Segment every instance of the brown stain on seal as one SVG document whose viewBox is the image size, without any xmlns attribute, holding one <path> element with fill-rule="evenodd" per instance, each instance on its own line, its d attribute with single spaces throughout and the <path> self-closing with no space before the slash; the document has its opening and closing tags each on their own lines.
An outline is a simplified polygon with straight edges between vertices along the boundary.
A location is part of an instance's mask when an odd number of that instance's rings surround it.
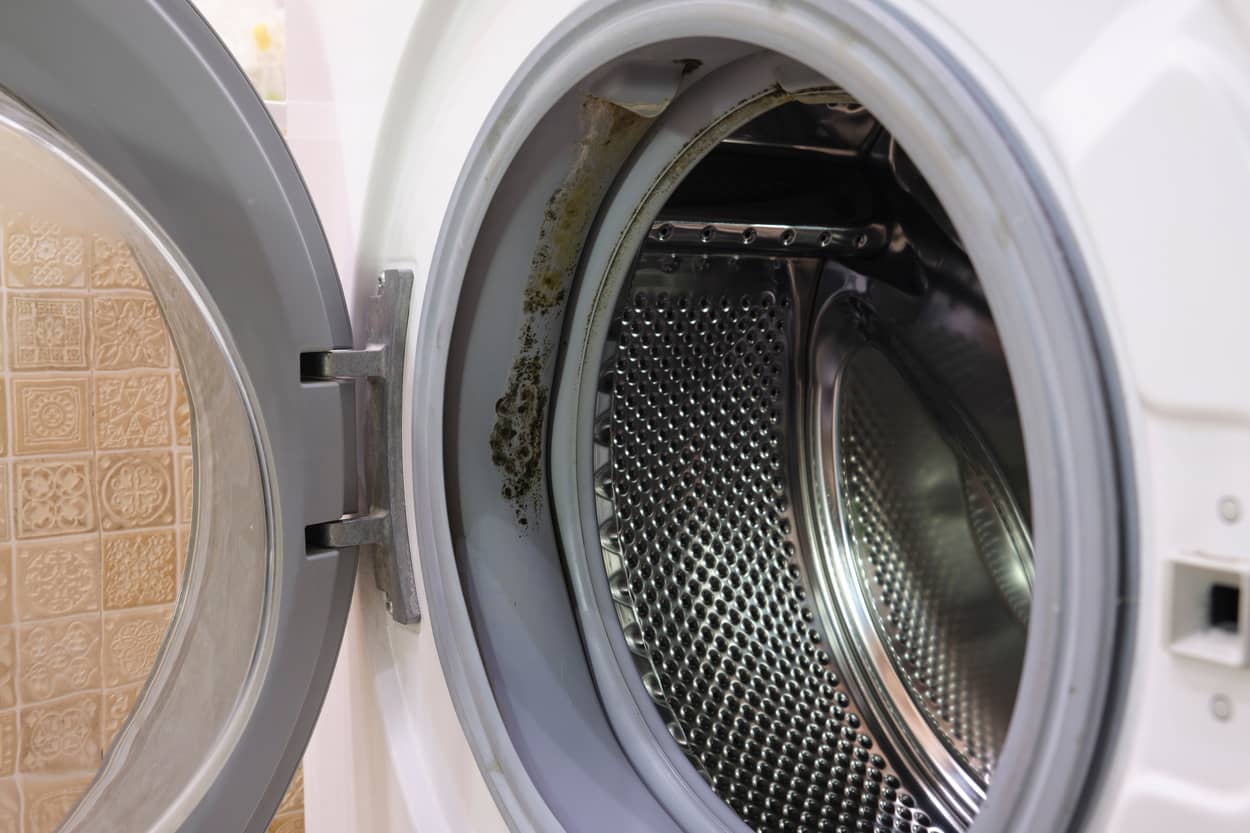
<svg viewBox="0 0 1250 833">
<path fill-rule="evenodd" d="M 495 418 L 489 441 L 492 460 L 502 476 L 501 495 L 512 503 L 518 524 L 526 526 L 541 497 L 538 490 L 543 478 L 543 441 L 554 353 L 566 299 L 591 224 L 606 191 L 625 160 L 652 121 L 627 108 L 591 95 L 582 104 L 582 133 L 571 169 L 548 200 L 522 295 L 522 317 L 517 350 L 503 391 L 495 405 Z"/>
</svg>

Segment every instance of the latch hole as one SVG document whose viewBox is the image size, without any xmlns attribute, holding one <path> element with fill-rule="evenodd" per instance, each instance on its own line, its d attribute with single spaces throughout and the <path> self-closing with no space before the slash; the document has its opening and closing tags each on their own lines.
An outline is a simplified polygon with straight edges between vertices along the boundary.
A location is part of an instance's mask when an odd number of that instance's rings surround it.
<svg viewBox="0 0 1250 833">
<path fill-rule="evenodd" d="M 1196 555 L 1177 558 L 1171 566 L 1171 615 L 1169 645 L 1176 653 L 1218 664 L 1242 668 L 1250 667 L 1250 633 L 1242 607 L 1246 592 L 1250 592 L 1250 570 L 1247 565 L 1230 558 L 1218 559 Z"/>
<path fill-rule="evenodd" d="M 1208 604 L 1208 624 L 1211 628 L 1230 633 L 1237 633 L 1240 628 L 1240 588 L 1234 585 L 1216 582 L 1209 587 Z"/>
</svg>

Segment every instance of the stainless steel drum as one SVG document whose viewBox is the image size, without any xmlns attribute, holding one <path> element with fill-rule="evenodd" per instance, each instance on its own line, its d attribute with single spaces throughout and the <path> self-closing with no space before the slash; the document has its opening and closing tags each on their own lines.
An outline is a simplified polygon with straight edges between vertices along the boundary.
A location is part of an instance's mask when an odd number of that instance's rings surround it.
<svg viewBox="0 0 1250 833">
<path fill-rule="evenodd" d="M 792 225 L 731 217 L 678 214 L 671 206 L 653 225 L 618 301 L 598 378 L 594 486 L 603 558 L 615 613 L 646 690 L 673 738 L 713 789 L 755 830 L 959 830 L 970 824 L 990 782 L 1010 720 L 1025 649 L 1034 568 L 1026 511 L 1027 481 L 1014 398 L 992 320 L 971 271 L 919 270 L 916 281 L 868 267 L 909 244 L 901 225 L 879 218 L 842 226 Z"/>
</svg>

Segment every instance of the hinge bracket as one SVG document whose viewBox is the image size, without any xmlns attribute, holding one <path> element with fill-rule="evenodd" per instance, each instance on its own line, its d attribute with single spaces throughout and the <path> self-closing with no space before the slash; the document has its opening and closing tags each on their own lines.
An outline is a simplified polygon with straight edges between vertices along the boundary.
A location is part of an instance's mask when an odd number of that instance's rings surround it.
<svg viewBox="0 0 1250 833">
<path fill-rule="evenodd" d="M 421 618 L 415 573 L 406 531 L 401 447 L 402 379 L 413 275 L 409 270 L 392 269 L 382 272 L 377 281 L 377 290 L 369 305 L 366 345 L 363 349 L 337 349 L 301 354 L 301 376 L 304 381 L 353 381 L 364 386 L 363 422 L 364 512 L 307 527 L 306 536 L 309 547 L 328 548 L 362 547 L 361 556 L 372 556 L 377 585 L 384 592 L 388 612 L 400 624 L 416 624 Z"/>
</svg>

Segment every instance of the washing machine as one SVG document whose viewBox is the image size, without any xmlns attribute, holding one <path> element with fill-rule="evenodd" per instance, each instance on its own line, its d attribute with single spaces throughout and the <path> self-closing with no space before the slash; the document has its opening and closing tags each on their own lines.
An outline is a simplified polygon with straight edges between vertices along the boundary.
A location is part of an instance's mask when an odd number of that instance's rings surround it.
<svg viewBox="0 0 1250 833">
<path fill-rule="evenodd" d="M 311 3 L 331 106 L 287 114 L 289 131 L 322 131 L 341 147 L 342 189 L 315 205 L 280 132 L 212 29 L 183 0 L 16 2 L 0 11 L 0 183 L 31 201 L 64 198 L 130 243 L 174 335 L 195 416 L 196 507 L 185 586 L 147 686 L 64 831 L 252 831 L 266 828 L 334 683 L 312 756 L 336 830 L 576 833 L 1244 831 L 1250 823 L 1250 527 L 1250 280 L 1250 11 L 1235 2 L 1112 0 L 1076 5 L 903 0 L 603 0 Z M 318 213 L 345 218 L 352 253 L 336 267 Z"/>
</svg>

